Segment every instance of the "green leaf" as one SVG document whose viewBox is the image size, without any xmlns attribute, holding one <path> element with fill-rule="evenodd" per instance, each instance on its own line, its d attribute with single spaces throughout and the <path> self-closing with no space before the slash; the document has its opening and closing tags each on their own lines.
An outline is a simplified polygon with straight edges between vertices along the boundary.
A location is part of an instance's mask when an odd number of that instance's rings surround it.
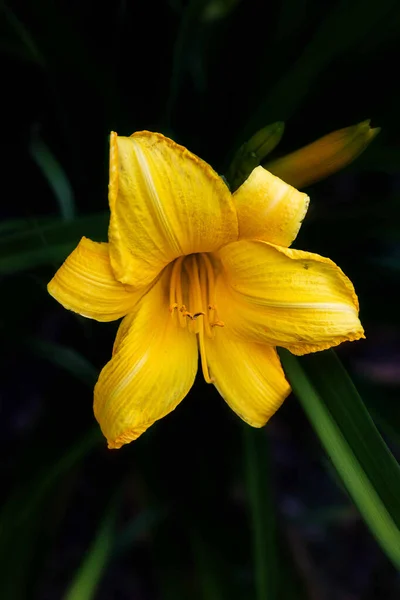
<svg viewBox="0 0 400 600">
<path fill-rule="evenodd" d="M 115 539 L 115 524 L 120 502 L 120 494 L 113 498 L 105 514 L 94 541 L 91 547 L 88 551 L 69 588 L 63 600 L 89 600 L 94 599 L 97 587 L 105 571 L 107 564 L 111 557 Z"/>
<path fill-rule="evenodd" d="M 284 122 L 275 122 L 259 130 L 246 142 L 237 151 L 228 169 L 225 177 L 232 193 L 237 190 L 244 181 L 248 178 L 251 173 L 279 143 L 282 137 L 284 130 Z"/>
<path fill-rule="evenodd" d="M 60 219 L 50 221 L 46 218 L 33 220 L 29 229 L 24 229 L 2 237 L 0 241 L 0 274 L 12 273 L 34 268 L 41 265 L 52 264 L 57 268 L 76 246 L 82 236 L 86 236 L 98 241 L 107 239 L 107 229 L 109 217 L 109 212 L 103 212 L 77 218 L 67 222 Z"/>
<path fill-rule="evenodd" d="M 34 132 L 30 141 L 29 150 L 32 158 L 42 172 L 54 194 L 58 202 L 60 213 L 64 220 L 72 220 L 75 215 L 75 204 L 73 190 L 64 170 L 48 146 L 41 138 L 38 133 Z"/>
<path fill-rule="evenodd" d="M 37 355 L 49 361 L 55 365 L 64 369 L 82 382 L 91 388 L 95 385 L 98 375 L 98 371 L 87 359 L 74 349 L 55 343 L 35 338 L 30 338 L 26 340 L 27 346 Z"/>
<path fill-rule="evenodd" d="M 227 17 L 237 6 L 242 0 L 209 0 L 204 9 L 202 17 L 206 21 L 214 21 L 222 19 Z"/>
<path fill-rule="evenodd" d="M 114 547 L 113 555 L 117 557 L 122 555 L 138 541 L 142 537 L 150 531 L 153 531 L 166 517 L 166 509 L 158 509 L 150 507 L 142 511 L 125 525 L 123 530 L 116 539 Z"/>
<path fill-rule="evenodd" d="M 75 443 L 60 457 L 45 466 L 41 463 L 32 475 L 27 478 L 24 470 L 22 476 L 16 477 L 17 483 L 5 504 L 1 507 L 0 516 L 0 562 L 2 569 L 0 580 L 0 597 L 16 600 L 25 600 L 32 595 L 34 587 L 34 578 L 38 577 L 40 570 L 43 566 L 48 549 L 45 544 L 50 513 L 55 505 L 54 500 L 57 495 L 57 505 L 59 501 L 58 493 L 60 484 L 72 470 L 101 439 L 101 434 L 97 425 Z M 36 445 L 28 450 L 35 454 Z"/>
<path fill-rule="evenodd" d="M 400 568 L 400 467 L 380 435 L 351 380 L 333 350 L 316 353 L 300 359 L 292 355 L 287 350 L 279 349 L 283 366 L 293 389 L 345 486 L 369 528 L 387 555 L 396 567 Z"/>
<path fill-rule="evenodd" d="M 384 0 L 369 4 L 369 9 L 365 10 L 365 0 L 354 0 L 350 3 L 346 0 L 342 0 L 331 5 L 331 9 L 313 35 L 300 56 L 273 86 L 268 86 L 265 97 L 256 110 L 253 110 L 242 134 L 244 138 L 266 119 L 282 119 L 286 121 L 292 116 L 298 107 L 316 86 L 320 74 L 329 67 L 332 62 L 339 59 L 370 36 L 375 38 L 378 32 L 385 37 L 387 29 L 393 20 L 393 13 L 396 9 L 396 0 Z M 341 90 L 344 95 L 347 90 Z"/>
<path fill-rule="evenodd" d="M 193 555 L 196 572 L 196 577 L 200 593 L 199 598 L 206 600 L 222 600 L 227 597 L 224 593 L 221 575 L 223 570 L 219 564 L 219 557 L 216 549 L 205 542 L 202 535 L 194 530 L 192 531 L 191 540 L 193 551 Z"/>
<path fill-rule="evenodd" d="M 21 47 L 20 52 L 23 56 L 32 61 L 43 68 L 45 67 L 45 61 L 43 56 L 30 33 L 23 23 L 19 19 L 15 13 L 2 2 L 2 10 L 10 27 L 19 43 Z"/>
<path fill-rule="evenodd" d="M 48 466 L 37 471 L 29 481 L 21 481 L 19 486 L 9 498 L 0 511 L 0 550 L 3 543 L 7 543 L 7 536 L 6 532 L 15 537 L 19 528 L 23 529 L 44 499 L 57 483 L 62 478 L 94 448 L 103 438 L 97 425 L 69 448 L 63 455 Z"/>
<path fill-rule="evenodd" d="M 184 73 L 187 68 L 187 59 L 190 53 L 190 49 L 197 36 L 203 12 L 208 4 L 208 0 L 189 0 L 182 11 L 181 21 L 175 41 L 173 53 L 173 62 L 171 71 L 169 92 L 166 107 L 166 115 L 167 129 L 171 130 L 171 124 L 172 114 L 179 94 L 181 83 Z"/>
<path fill-rule="evenodd" d="M 277 578 L 278 574 L 277 549 L 275 534 L 276 529 L 274 504 L 271 495 L 271 480 L 269 470 L 269 462 L 268 441 L 264 430 L 254 429 L 247 425 L 243 425 L 245 461 L 245 473 L 248 496 L 248 501 L 253 541 L 253 555 L 255 574 L 256 600 L 275 600 L 277 596 Z"/>
<path fill-rule="evenodd" d="M 11 235 L 17 233 L 25 232 L 30 230 L 34 225 L 33 220 L 28 218 L 17 218 L 13 219 L 8 219 L 0 222 L 0 235 Z M 44 226 L 45 224 L 49 225 L 58 222 L 58 218 L 46 217 L 40 217 L 40 223 Z M 0 244 L 2 241 L 0 239 Z"/>
</svg>

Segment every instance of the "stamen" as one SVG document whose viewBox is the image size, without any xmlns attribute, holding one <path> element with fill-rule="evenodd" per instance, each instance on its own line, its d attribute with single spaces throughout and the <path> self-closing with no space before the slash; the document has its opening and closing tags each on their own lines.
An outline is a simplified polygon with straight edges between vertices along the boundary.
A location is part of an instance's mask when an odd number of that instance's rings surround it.
<svg viewBox="0 0 400 600">
<path fill-rule="evenodd" d="M 182 256 L 175 260 L 171 274 L 169 294 L 170 305 L 169 309 L 173 318 L 177 312 L 179 322 L 182 327 L 188 327 L 189 331 L 196 334 L 198 338 L 198 343 L 203 375 L 206 383 L 214 383 L 208 368 L 205 344 L 205 334 L 210 338 L 214 337 L 213 326 L 223 327 L 224 323 L 218 319 L 215 303 L 215 280 L 213 264 L 207 254 L 200 253 L 196 255 Z M 185 299 L 187 305 L 183 304 Z"/>
<path fill-rule="evenodd" d="M 188 317 L 192 320 L 196 320 L 199 316 L 204 315 L 204 312 L 192 313 L 191 313 L 186 310 L 182 310 L 182 308 L 186 308 L 185 307 L 181 307 L 181 311 L 184 317 Z"/>
<path fill-rule="evenodd" d="M 210 258 L 204 252 L 202 255 L 206 268 L 207 272 L 208 288 L 208 296 L 209 300 L 208 304 L 209 314 L 209 322 L 212 323 L 216 319 L 214 302 L 215 300 L 215 283 L 214 270 Z M 212 331 L 211 334 L 212 337 Z"/>
<path fill-rule="evenodd" d="M 182 313 L 182 307 L 184 311 L 187 308 L 183 306 L 182 284 L 182 264 L 185 257 L 182 256 L 175 260 L 172 271 L 171 275 L 170 286 L 170 311 L 174 317 L 175 309 L 180 308 L 178 312 L 178 320 L 181 327 L 185 328 L 187 325 L 186 319 Z"/>
<path fill-rule="evenodd" d="M 190 306 L 193 310 L 192 315 L 203 312 L 202 310 L 201 289 L 199 277 L 198 263 L 195 255 L 192 255 L 185 263 L 185 267 L 187 271 L 189 279 L 189 300 Z M 199 333 L 200 326 L 195 320 L 192 324 L 192 330 L 195 334 Z"/>
<path fill-rule="evenodd" d="M 217 326 L 220 327 L 224 327 L 225 325 L 223 321 L 218 320 L 210 323 L 211 327 Z"/>
<path fill-rule="evenodd" d="M 175 260 L 172 270 L 170 284 L 169 297 L 170 305 L 169 309 L 171 313 L 171 317 L 174 318 L 175 314 L 175 310 L 179 307 L 178 291 L 181 286 L 181 269 L 183 260 L 183 256 Z M 181 320 L 178 312 L 178 320 L 182 326 L 186 326 L 186 319 Z M 181 294 L 181 288 L 180 290 L 180 296 Z"/>
<path fill-rule="evenodd" d="M 200 356 L 203 375 L 206 383 L 212 383 L 215 381 L 211 377 L 209 373 L 206 355 L 204 339 L 204 327 L 201 327 L 198 335 L 199 345 Z"/>
<path fill-rule="evenodd" d="M 207 275 L 209 290 L 209 298 L 214 299 L 215 290 L 215 286 L 214 271 L 210 258 L 208 257 L 206 253 L 202 253 L 201 256 L 206 266 L 207 271 Z"/>
<path fill-rule="evenodd" d="M 177 301 L 177 292 L 178 280 L 180 284 L 181 271 L 181 267 L 182 263 L 184 257 L 182 256 L 175 260 L 172 270 L 170 282 L 170 310 L 178 306 Z"/>
<path fill-rule="evenodd" d="M 207 265 L 204 254 L 199 254 L 200 262 L 200 283 L 202 299 L 202 303 L 203 307 L 207 307 L 207 292 L 209 292 Z M 210 326 L 209 315 L 207 311 L 204 318 L 204 325 L 207 336 L 211 338 L 213 334 Z"/>
</svg>

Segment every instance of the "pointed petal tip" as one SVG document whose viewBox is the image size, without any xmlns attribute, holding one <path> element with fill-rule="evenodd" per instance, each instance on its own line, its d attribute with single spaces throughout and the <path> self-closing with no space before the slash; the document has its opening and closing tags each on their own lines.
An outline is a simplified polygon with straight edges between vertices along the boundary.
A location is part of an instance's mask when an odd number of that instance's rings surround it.
<svg viewBox="0 0 400 600">
<path fill-rule="evenodd" d="M 379 133 L 381 131 L 381 127 L 371 127 L 371 119 L 366 119 L 355 126 L 359 133 L 363 133 L 367 134 L 367 140 L 371 140 L 375 138 Z"/>
<path fill-rule="evenodd" d="M 109 256 L 109 245 L 104 242 L 95 242 L 83 236 L 77 246 L 65 260 L 47 286 L 48 293 L 65 308 L 88 318 L 103 322 L 113 321 L 126 315 L 131 311 L 142 294 L 136 293 L 116 280 L 112 271 Z"/>
<path fill-rule="evenodd" d="M 286 348 L 296 354 L 304 354 L 333 347 L 345 341 L 355 341 L 364 337 L 364 332 L 358 316 L 358 299 L 352 283 L 339 267 L 329 259 L 312 253 L 275 246 L 262 242 L 241 241 L 224 248 L 219 254 L 226 273 L 217 280 L 216 295 L 219 311 L 226 325 L 236 334 L 247 339 Z"/>
<path fill-rule="evenodd" d="M 143 426 L 140 428 L 133 429 L 129 429 L 115 439 L 113 440 L 109 439 L 107 440 L 108 444 L 108 449 L 115 450 L 119 449 L 123 446 L 129 443 L 138 439 L 148 428 L 151 424 L 151 423 L 147 426 Z"/>
<path fill-rule="evenodd" d="M 360 323 L 360 329 L 343 336 L 331 340 L 324 343 L 318 343 L 318 345 L 310 344 L 296 346 L 294 345 L 287 346 L 287 349 L 293 354 L 297 356 L 302 356 L 308 354 L 326 350 L 337 346 L 345 342 L 359 341 L 366 338 L 364 330 Z"/>
<path fill-rule="evenodd" d="M 194 382 L 198 366 L 198 354 L 196 337 L 186 329 L 179 327 L 171 317 L 166 299 L 171 273 L 170 268 L 138 303 L 133 310 L 120 324 L 114 346 L 112 358 L 102 370 L 94 389 L 94 415 L 111 449 L 116 449 L 136 439 L 153 424 L 173 411 L 188 393 Z"/>
</svg>

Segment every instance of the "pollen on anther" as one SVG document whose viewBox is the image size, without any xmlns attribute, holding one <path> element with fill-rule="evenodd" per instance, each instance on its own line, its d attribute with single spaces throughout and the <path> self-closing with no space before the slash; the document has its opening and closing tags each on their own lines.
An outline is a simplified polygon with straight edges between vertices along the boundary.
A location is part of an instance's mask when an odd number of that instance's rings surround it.
<svg viewBox="0 0 400 600">
<path fill-rule="evenodd" d="M 217 320 L 218 321 L 211 322 L 210 325 L 212 327 L 216 326 L 220 327 L 224 327 L 225 325 L 223 321 Z"/>
</svg>

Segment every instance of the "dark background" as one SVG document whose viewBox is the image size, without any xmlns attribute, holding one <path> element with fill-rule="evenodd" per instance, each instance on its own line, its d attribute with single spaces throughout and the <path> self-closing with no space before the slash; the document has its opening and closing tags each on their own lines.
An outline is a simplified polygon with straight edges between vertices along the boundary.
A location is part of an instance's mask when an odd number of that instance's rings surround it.
<svg viewBox="0 0 400 600">
<path fill-rule="evenodd" d="M 0 522 L 0 597 L 9 600 L 63 599 L 96 538 L 109 560 L 96 559 L 101 576 L 95 596 L 77 595 L 73 600 L 133 600 L 254 597 L 251 534 L 247 510 L 243 454 L 243 426 L 214 390 L 200 379 L 180 407 L 134 443 L 117 452 L 107 450 L 92 414 L 92 389 L 98 370 L 108 361 L 117 325 L 88 321 L 63 309 L 46 293 L 46 283 L 83 234 L 99 240 L 107 237 L 108 134 L 112 129 L 125 136 L 143 128 L 163 132 L 205 159 L 222 174 L 237 147 L 258 129 L 279 119 L 286 122 L 285 136 L 272 156 L 287 153 L 329 132 L 368 119 L 383 130 L 364 154 L 346 169 L 307 189 L 312 204 L 295 246 L 331 257 L 355 283 L 367 340 L 341 346 L 338 351 L 392 450 L 399 455 L 400 409 L 399 401 L 400 135 L 398 66 L 399 62 L 400 9 L 397 1 L 355 1 L 282 0 L 277 2 L 213 0 L 144 2 L 10 1 L 1 5 L 2 189 L 0 243 L 2 357 L 0 383 L 1 479 L 5 497 Z M 296 399 L 292 395 L 262 433 L 271 460 L 265 474 L 271 494 L 269 513 L 276 527 L 277 585 L 279 598 L 321 600 L 391 600 L 399 597 L 399 579 L 345 493 Z"/>
</svg>

